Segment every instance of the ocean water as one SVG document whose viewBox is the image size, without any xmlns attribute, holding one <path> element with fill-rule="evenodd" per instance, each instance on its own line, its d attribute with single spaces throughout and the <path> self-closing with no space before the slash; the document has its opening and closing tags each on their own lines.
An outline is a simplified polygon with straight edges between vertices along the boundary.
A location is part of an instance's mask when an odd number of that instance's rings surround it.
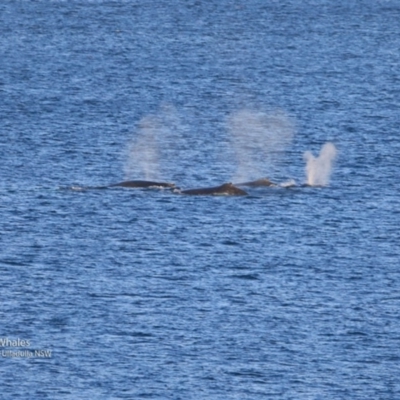
<svg viewBox="0 0 400 400">
<path fill-rule="evenodd" d="M 360 399 L 400 399 L 400 181 L 400 4 L 397 0 L 167 1 L 3 0 L 0 5 L 0 367 L 1 399 Z M 274 187 L 249 189 L 249 196 L 183 196 L 168 190 L 111 188 L 93 188 L 128 179 L 152 179 L 175 182 L 181 188 L 211 186 L 266 176 L 279 184 Z M 307 186 L 305 153 L 317 155 L 326 143 L 332 143 L 338 152 L 329 176 L 322 186 Z"/>
</svg>

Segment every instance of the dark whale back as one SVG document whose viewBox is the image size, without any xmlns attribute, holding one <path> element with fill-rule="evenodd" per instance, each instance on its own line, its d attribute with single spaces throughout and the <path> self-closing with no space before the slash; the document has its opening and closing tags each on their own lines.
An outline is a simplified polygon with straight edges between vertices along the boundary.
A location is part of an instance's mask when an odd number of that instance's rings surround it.
<svg viewBox="0 0 400 400">
<path fill-rule="evenodd" d="M 181 191 L 182 194 L 191 195 L 225 195 L 230 196 L 247 195 L 247 192 L 235 186 L 231 183 L 226 183 L 216 187 L 202 188 L 185 190 Z"/>
<path fill-rule="evenodd" d="M 264 186 L 272 186 L 275 184 L 266 178 L 263 178 L 253 181 L 246 182 L 234 184 L 237 186 L 259 187 Z"/>
<path fill-rule="evenodd" d="M 175 184 L 174 183 L 162 182 L 149 181 L 141 180 L 135 180 L 131 181 L 126 181 L 110 185 L 108 186 L 111 187 L 116 187 L 137 188 L 149 188 L 154 187 L 171 188 L 175 188 Z"/>
</svg>

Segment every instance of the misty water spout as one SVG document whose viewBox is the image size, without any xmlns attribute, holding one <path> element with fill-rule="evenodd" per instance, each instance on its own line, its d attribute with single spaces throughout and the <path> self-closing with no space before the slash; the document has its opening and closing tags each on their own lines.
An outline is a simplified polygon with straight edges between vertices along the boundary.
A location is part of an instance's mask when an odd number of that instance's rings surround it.
<svg viewBox="0 0 400 400">
<path fill-rule="evenodd" d="M 233 181 L 239 181 L 256 179 L 262 176 L 268 176 L 277 164 L 282 160 L 284 151 L 291 142 L 294 134 L 294 127 L 292 121 L 284 112 L 277 110 L 269 112 L 265 112 L 249 109 L 242 109 L 232 114 L 228 120 L 227 127 L 232 139 L 232 143 L 235 150 L 238 166 Z"/>
<path fill-rule="evenodd" d="M 134 176 L 144 176 L 146 180 L 158 178 L 159 172 L 159 147 L 157 142 L 159 127 L 157 120 L 153 117 L 145 117 L 140 122 L 138 135 L 135 140 L 129 144 L 128 153 L 128 158 L 125 167 L 125 177 L 128 179 Z"/>
<path fill-rule="evenodd" d="M 125 176 L 125 180 L 140 179 L 158 181 L 164 177 L 168 177 L 168 179 L 178 172 L 177 169 L 179 165 L 176 160 L 181 159 L 182 149 L 186 144 L 182 140 L 187 136 L 188 128 L 182 121 L 176 109 L 172 105 L 164 104 L 156 113 L 145 116 L 140 120 L 132 139 L 127 145 L 124 154 L 126 160 L 124 168 Z"/>
<path fill-rule="evenodd" d="M 333 143 L 327 142 L 321 149 L 319 156 L 315 157 L 310 151 L 304 152 L 304 158 L 306 162 L 306 168 L 307 184 L 311 186 L 325 186 L 329 184 L 329 181 L 332 170 L 333 164 L 334 159 L 336 158 L 337 152 L 336 148 Z"/>
</svg>

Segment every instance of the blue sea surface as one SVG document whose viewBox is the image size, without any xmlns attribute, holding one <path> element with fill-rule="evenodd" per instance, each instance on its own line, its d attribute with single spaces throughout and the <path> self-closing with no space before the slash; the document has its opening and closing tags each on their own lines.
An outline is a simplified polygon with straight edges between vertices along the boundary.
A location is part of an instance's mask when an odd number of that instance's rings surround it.
<svg viewBox="0 0 400 400">
<path fill-rule="evenodd" d="M 246 1 L 2 0 L 0 7 L 0 399 L 191 399 L 396 400 L 400 398 L 400 1 L 396 0 L 250 0 Z M 249 196 L 185 196 L 169 190 L 112 188 L 98 188 L 127 179 L 148 179 L 173 182 L 182 189 L 213 186 L 241 178 L 256 179 L 266 176 L 278 186 L 248 189 Z M 316 157 L 324 144 L 333 142 L 338 152 L 327 186 L 306 186 L 304 152 L 311 151 Z"/>
</svg>

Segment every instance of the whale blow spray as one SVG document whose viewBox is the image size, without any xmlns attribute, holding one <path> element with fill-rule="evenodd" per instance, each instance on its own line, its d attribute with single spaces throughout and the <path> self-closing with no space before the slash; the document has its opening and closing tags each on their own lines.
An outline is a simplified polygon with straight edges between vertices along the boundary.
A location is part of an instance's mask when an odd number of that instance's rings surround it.
<svg viewBox="0 0 400 400">
<path fill-rule="evenodd" d="M 163 104 L 157 112 L 143 117 L 139 122 L 133 135 L 132 139 L 128 142 L 123 154 L 126 160 L 124 167 L 125 179 L 128 180 L 140 178 L 142 179 L 155 181 L 163 180 L 162 176 L 170 177 L 177 173 L 181 173 L 181 170 L 177 171 L 177 159 L 182 160 L 182 148 L 188 144 L 183 140 L 188 137 L 189 127 L 183 123 L 176 109 L 171 105 L 167 104 Z"/>
<path fill-rule="evenodd" d="M 125 167 L 125 176 L 127 180 L 133 176 L 143 176 L 148 180 L 155 179 L 159 174 L 159 147 L 157 141 L 158 132 L 160 128 L 156 119 L 152 117 L 145 117 L 140 121 L 139 132 L 137 138 L 129 144 L 128 151 L 128 158 Z"/>
<path fill-rule="evenodd" d="M 294 125 L 291 120 L 284 112 L 277 110 L 266 112 L 249 109 L 242 109 L 230 115 L 227 121 L 227 128 L 230 133 L 238 164 L 235 176 L 233 178 L 234 181 L 247 180 L 258 178 L 269 174 L 283 158 L 283 154 L 285 150 L 291 142 L 294 134 Z"/>
<path fill-rule="evenodd" d="M 327 142 L 321 149 L 319 156 L 315 157 L 309 150 L 304 153 L 304 159 L 306 162 L 306 168 L 307 184 L 311 186 L 325 186 L 329 184 L 329 179 L 332 171 L 332 167 L 334 159 L 336 158 L 337 152 L 336 148 L 333 143 Z"/>
</svg>

